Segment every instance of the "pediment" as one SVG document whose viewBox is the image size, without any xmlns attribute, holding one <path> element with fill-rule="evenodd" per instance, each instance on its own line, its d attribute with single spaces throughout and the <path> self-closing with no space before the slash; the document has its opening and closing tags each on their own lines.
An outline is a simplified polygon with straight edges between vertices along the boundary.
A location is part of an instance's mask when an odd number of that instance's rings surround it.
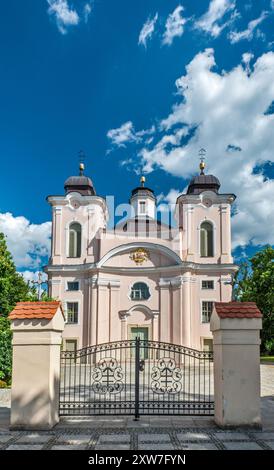
<svg viewBox="0 0 274 470">
<path fill-rule="evenodd" d="M 181 264 L 182 262 L 177 253 L 165 246 L 159 244 L 143 243 L 136 243 L 132 244 L 120 245 L 111 250 L 102 258 L 98 264 L 98 267 L 106 266 L 104 267 L 137 268 L 142 269 L 143 267 L 148 268 L 158 267 L 177 266 Z"/>
</svg>

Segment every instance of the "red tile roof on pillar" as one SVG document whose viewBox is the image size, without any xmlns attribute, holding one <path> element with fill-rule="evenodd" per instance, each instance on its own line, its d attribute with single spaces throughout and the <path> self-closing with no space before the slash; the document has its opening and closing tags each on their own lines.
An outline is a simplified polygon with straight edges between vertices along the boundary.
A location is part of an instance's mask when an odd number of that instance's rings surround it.
<svg viewBox="0 0 274 470">
<path fill-rule="evenodd" d="M 15 307 L 13 311 L 9 315 L 9 320 L 20 319 L 39 319 L 44 318 L 49 320 L 53 318 L 59 308 L 61 309 L 63 316 L 64 314 L 62 308 L 61 301 L 52 301 L 48 302 L 44 301 L 38 302 L 18 302 Z"/>
<path fill-rule="evenodd" d="M 220 318 L 262 318 L 262 315 L 260 311 L 255 302 L 239 302 L 234 301 L 230 302 L 215 302 L 215 308 L 217 313 Z"/>
</svg>

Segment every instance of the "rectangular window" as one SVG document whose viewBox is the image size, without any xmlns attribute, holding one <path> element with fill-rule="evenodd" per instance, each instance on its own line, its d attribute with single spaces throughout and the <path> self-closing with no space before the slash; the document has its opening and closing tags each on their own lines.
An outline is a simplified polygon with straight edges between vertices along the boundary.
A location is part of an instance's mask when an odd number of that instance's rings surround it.
<svg viewBox="0 0 274 470">
<path fill-rule="evenodd" d="M 78 302 L 67 302 L 67 324 L 77 324 L 78 322 Z"/>
<path fill-rule="evenodd" d="M 212 351 L 213 351 L 213 340 L 211 339 L 204 339 L 203 342 L 203 350 L 207 352 Z"/>
<path fill-rule="evenodd" d="M 73 282 L 67 282 L 67 290 L 70 291 L 78 291 L 79 289 L 79 282 L 75 281 Z"/>
<path fill-rule="evenodd" d="M 214 289 L 214 281 L 212 280 L 202 280 L 202 289 Z"/>
<path fill-rule="evenodd" d="M 69 352 L 76 352 L 77 348 L 77 340 L 66 340 L 65 343 L 65 350 Z"/>
<path fill-rule="evenodd" d="M 212 301 L 202 301 L 202 323 L 209 323 L 211 315 L 213 310 L 213 306 L 214 302 Z"/>
<path fill-rule="evenodd" d="M 139 204 L 140 212 L 140 214 L 145 214 L 146 212 L 146 203 L 143 201 L 142 200 Z"/>
</svg>

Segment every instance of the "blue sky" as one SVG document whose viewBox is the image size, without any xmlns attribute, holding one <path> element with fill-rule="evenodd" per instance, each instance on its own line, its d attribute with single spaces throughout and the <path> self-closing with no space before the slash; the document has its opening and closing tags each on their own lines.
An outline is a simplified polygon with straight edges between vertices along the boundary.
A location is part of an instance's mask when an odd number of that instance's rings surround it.
<svg viewBox="0 0 274 470">
<path fill-rule="evenodd" d="M 148 183 L 160 197 L 162 203 L 170 202 L 185 189 L 188 179 L 197 171 L 199 147 L 207 148 L 208 171 L 219 177 L 225 192 L 235 192 L 238 196 L 233 223 L 234 245 L 237 255 L 252 252 L 265 243 L 274 244 L 274 221 L 273 196 L 274 186 L 273 155 L 274 139 L 271 103 L 274 99 L 273 75 L 274 71 L 274 2 L 269 0 L 181 0 L 139 0 L 133 3 L 126 0 L 10 0 L 2 3 L 0 23 L 0 66 L 1 76 L 0 99 L 0 139 L 1 173 L 0 227 L 6 235 L 19 270 L 35 271 L 46 260 L 49 245 L 50 211 L 45 199 L 48 194 L 62 194 L 64 179 L 77 172 L 79 149 L 86 152 L 86 173 L 92 177 L 98 194 L 102 195 L 115 194 L 116 203 L 127 202 L 130 191 L 137 184 L 140 171 L 146 172 Z"/>
</svg>

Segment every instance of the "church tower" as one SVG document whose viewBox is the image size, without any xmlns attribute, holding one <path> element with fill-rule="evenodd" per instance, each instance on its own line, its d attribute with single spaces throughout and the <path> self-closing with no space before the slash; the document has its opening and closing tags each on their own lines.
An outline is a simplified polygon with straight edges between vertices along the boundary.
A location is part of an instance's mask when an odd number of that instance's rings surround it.
<svg viewBox="0 0 274 470">
<path fill-rule="evenodd" d="M 108 218 L 108 214 L 105 199 L 97 195 L 95 188 L 91 179 L 84 175 L 84 164 L 81 162 L 79 166 L 79 175 L 69 177 L 64 183 L 65 195 L 52 195 L 47 197 L 48 202 L 52 208 L 52 245 L 51 256 L 48 268 L 49 278 L 51 278 L 50 272 L 60 266 L 65 270 L 74 269 L 71 267 L 96 262 L 100 256 L 100 236 L 102 231 L 106 226 Z M 50 294 L 56 297 L 56 289 L 50 287 Z"/>
<path fill-rule="evenodd" d="M 140 179 L 140 186 L 139 186 L 132 190 L 130 201 L 133 211 L 133 217 L 142 219 L 146 218 L 155 219 L 156 215 L 156 198 L 153 190 L 145 186 L 146 179 L 143 175 Z"/>
<path fill-rule="evenodd" d="M 199 263 L 214 264 L 228 264 L 233 262 L 231 251 L 231 206 L 237 197 L 233 194 L 220 193 L 220 183 L 217 177 L 209 174 L 205 174 L 205 164 L 203 156 L 200 165 L 200 174 L 192 178 L 187 189 L 187 193 L 179 196 L 177 200 L 175 217 L 179 227 L 181 239 L 181 256 L 183 261 L 190 261 Z"/>
</svg>

